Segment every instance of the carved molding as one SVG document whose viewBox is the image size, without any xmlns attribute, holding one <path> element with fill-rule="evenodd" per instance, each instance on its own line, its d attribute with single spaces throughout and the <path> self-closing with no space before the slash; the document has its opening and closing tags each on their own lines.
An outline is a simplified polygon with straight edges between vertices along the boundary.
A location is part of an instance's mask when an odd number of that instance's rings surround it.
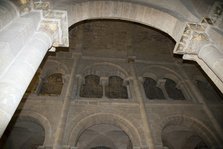
<svg viewBox="0 0 223 149">
<path fill-rule="evenodd" d="M 209 43 L 208 35 L 206 33 L 206 29 L 208 26 L 208 24 L 207 19 L 204 19 L 200 22 L 202 23 L 190 23 L 186 24 L 184 31 L 180 40 L 176 45 L 174 51 L 174 53 L 179 54 L 188 54 L 197 55 L 199 51 L 202 46 Z"/>
<path fill-rule="evenodd" d="M 53 40 L 53 47 L 68 47 L 69 46 L 68 29 L 68 22 L 67 13 L 66 11 L 58 10 L 52 10 L 50 4 L 51 3 L 47 1 L 37 0 L 24 0 L 24 3 L 19 6 L 21 16 L 27 14 L 31 12 L 40 12 L 41 16 L 41 21 L 39 25 L 39 31 L 41 31 L 45 32 L 50 35 Z M 54 48 L 52 49 L 55 50 Z"/>
<path fill-rule="evenodd" d="M 40 11 L 41 13 L 42 20 L 40 24 L 39 29 L 48 33 L 52 36 L 53 40 L 53 46 L 56 47 L 62 46 L 63 47 L 67 47 L 69 46 L 68 29 L 68 24 L 67 13 L 66 11 L 58 10 L 51 10 L 50 8 L 50 4 L 49 2 L 35 1 L 33 3 L 33 11 Z"/>
</svg>

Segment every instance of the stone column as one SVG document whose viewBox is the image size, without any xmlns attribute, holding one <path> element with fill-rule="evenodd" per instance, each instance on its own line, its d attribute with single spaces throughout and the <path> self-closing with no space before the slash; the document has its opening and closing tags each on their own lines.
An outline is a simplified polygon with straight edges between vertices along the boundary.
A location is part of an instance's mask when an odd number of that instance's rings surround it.
<svg viewBox="0 0 223 149">
<path fill-rule="evenodd" d="M 79 99 L 80 98 L 80 94 L 81 88 L 83 81 L 83 79 L 81 75 L 77 75 L 76 78 L 77 81 L 76 92 L 75 96 L 77 96 L 74 98 Z"/>
<path fill-rule="evenodd" d="M 132 76 L 132 77 L 134 88 L 136 101 L 138 102 L 141 115 L 142 119 L 143 125 L 144 130 L 147 144 L 149 148 L 150 149 L 155 149 L 154 144 L 153 138 L 152 137 L 152 133 L 150 129 L 147 116 L 143 98 L 140 90 L 140 85 L 138 80 L 137 77 L 135 70 L 134 65 L 133 63 L 128 64 L 130 65 L 130 69 Z"/>
<path fill-rule="evenodd" d="M 0 21 L 1 19 L 0 26 L 0 30 L 6 26 L 10 23 L 12 22 L 12 20 L 16 18 L 17 16 L 18 18 L 19 13 L 18 15 L 18 11 L 16 7 L 17 6 L 13 6 L 15 5 L 13 4 L 8 0 L 1 0 L 0 3 Z M 3 20 L 5 21 L 2 21 Z"/>
<path fill-rule="evenodd" d="M 216 47 L 212 46 L 206 46 L 202 48 L 201 49 L 198 54 L 198 57 L 202 59 L 211 69 L 219 78 L 223 84 L 223 52 L 217 49 Z"/>
<path fill-rule="evenodd" d="M 108 77 L 100 77 L 100 84 L 102 85 L 103 93 L 102 99 L 103 97 L 103 99 L 107 99 L 105 89 L 108 84 Z"/>
<path fill-rule="evenodd" d="M 189 23 L 187 24 L 180 40 L 176 45 L 174 51 L 174 53 L 179 54 L 184 54 L 183 59 L 196 61 L 220 90 L 223 94 L 223 55 L 222 42 L 218 42 L 222 40 L 221 35 L 212 33 L 214 29 L 206 19 L 204 19 L 199 23 Z M 213 36 L 218 36 L 217 38 Z"/>
<path fill-rule="evenodd" d="M 129 84 L 130 86 L 129 79 L 125 79 L 123 83 L 124 86 L 126 86 L 127 90 L 128 99 L 132 99 L 132 97 L 130 88 Z"/>
<path fill-rule="evenodd" d="M 14 60 L 10 67 L 8 67 L 7 72 L 6 70 L 0 79 L 0 135 L 2 135 L 9 122 L 22 98 L 22 97 L 33 77 L 47 51 L 51 46 L 52 44 L 52 40 L 46 33 L 42 32 L 36 32 L 32 37 L 30 41 L 26 43 L 26 44 L 21 50 Z"/>
<path fill-rule="evenodd" d="M 157 82 L 157 86 L 161 89 L 164 95 L 165 99 L 170 100 L 170 98 L 167 92 L 165 87 L 166 81 L 165 79 L 159 79 Z"/>
<path fill-rule="evenodd" d="M 68 84 L 65 95 L 63 103 L 62 110 L 60 117 L 60 119 L 59 123 L 57 127 L 54 144 L 53 147 L 55 149 L 61 149 L 63 145 L 63 137 L 65 129 L 66 122 L 69 110 L 70 100 L 70 99 L 73 94 L 72 92 L 74 84 L 76 69 L 77 64 L 80 58 L 80 55 L 78 54 L 73 56 L 74 60 L 73 62 L 72 69 L 68 83 Z"/>
<path fill-rule="evenodd" d="M 16 12 L 18 16 L 15 18 L 13 17 L 17 15 L 12 15 L 10 23 L 3 24 L 5 23 L 0 24 L 5 26 L 0 28 L 0 64 L 1 62 L 0 69 L 0 136 L 2 135 L 9 122 L 21 100 L 27 88 L 40 64 L 49 48 L 53 46 L 68 46 L 68 37 L 67 16 L 66 12 L 62 11 L 48 10 L 49 3 L 45 3 L 41 1 L 36 2 L 30 1 L 26 1 L 34 4 L 26 5 L 27 6 L 33 6 L 33 8 L 26 12 L 23 16 L 19 16 L 18 12 Z M 1 12 L 1 8 L 5 6 L 4 10 L 13 9 L 6 12 L 10 12 L 14 12 L 14 5 L 11 5 L 13 7 L 8 7 L 9 5 L 4 5 L 8 2 L 4 1 L 1 1 L 0 4 L 5 4 L 0 6 L 0 14 Z M 6 17 L 5 21 L 8 22 Z M 2 14 L 0 17 L 2 20 Z M 5 13 L 10 14 L 12 13 Z"/>
</svg>

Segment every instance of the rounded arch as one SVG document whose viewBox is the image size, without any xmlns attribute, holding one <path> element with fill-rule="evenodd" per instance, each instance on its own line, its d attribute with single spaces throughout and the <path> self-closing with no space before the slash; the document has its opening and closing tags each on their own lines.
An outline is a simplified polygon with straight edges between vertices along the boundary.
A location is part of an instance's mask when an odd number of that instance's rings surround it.
<svg viewBox="0 0 223 149">
<path fill-rule="evenodd" d="M 127 134 L 132 142 L 133 146 L 140 146 L 141 144 L 141 140 L 140 135 L 138 131 L 129 121 L 122 117 L 117 115 L 106 113 L 95 113 L 97 114 L 92 114 L 86 117 L 81 120 L 74 126 L 70 132 L 68 142 L 69 145 L 74 146 L 75 146 L 82 132 L 84 132 L 84 130 L 94 125 L 101 124 L 108 124 L 113 125 L 120 128 L 121 129 Z"/>
<path fill-rule="evenodd" d="M 107 75 L 109 76 L 105 76 L 108 77 L 112 75 L 118 76 L 122 78 L 123 79 L 127 78 L 129 75 L 127 71 L 125 69 L 118 65 L 112 63 L 106 62 L 102 62 L 104 63 L 95 63 L 91 65 L 84 68 L 83 69 L 81 72 L 82 75 L 85 76 L 92 74 L 94 75 L 101 76 Z M 104 69 L 100 69 L 100 67 L 104 67 L 105 65 L 109 70 L 109 68 L 114 70 L 109 71 L 115 74 L 106 74 L 104 73 L 98 74 L 98 70 L 99 71 Z"/>
<path fill-rule="evenodd" d="M 31 111 L 22 111 L 21 113 L 15 114 L 15 117 L 18 117 L 18 120 L 26 120 L 31 121 L 37 123 L 42 126 L 45 132 L 45 136 L 44 145 L 50 144 L 50 140 L 52 136 L 52 130 L 49 120 L 44 116 L 38 113 Z"/>
<path fill-rule="evenodd" d="M 60 73 L 64 75 L 69 74 L 69 70 L 67 66 L 56 60 L 47 60 L 47 61 L 43 69 L 42 70 L 42 77 L 46 77 L 54 73 Z"/>
<path fill-rule="evenodd" d="M 144 78 L 152 78 L 153 80 L 157 80 L 157 75 L 155 73 L 151 72 L 145 72 L 143 75 Z"/>
<path fill-rule="evenodd" d="M 79 3 L 69 6 L 69 11 L 68 15 L 69 19 L 68 25 L 71 26 L 76 23 L 79 22 L 86 20 L 95 19 L 116 19 L 129 21 L 138 23 L 153 27 L 162 31 L 166 33 L 172 37 L 176 42 L 180 39 L 181 35 L 180 33 L 183 32 L 185 26 L 183 21 L 165 12 L 148 6 L 130 2 L 114 1 L 86 1 L 88 2 L 83 2 Z"/>
<path fill-rule="evenodd" d="M 143 74 L 142 72 L 143 77 L 147 77 L 149 73 L 150 74 L 152 74 L 156 76 L 157 77 L 153 77 L 154 80 L 154 78 L 158 79 L 162 79 L 160 77 L 164 78 L 168 78 L 176 82 L 176 83 L 182 80 L 183 80 L 182 76 L 178 73 L 172 69 L 164 66 L 158 65 L 150 65 L 152 66 L 148 66 L 143 69 Z M 158 73 L 162 75 L 159 77 L 158 78 Z M 159 71 L 163 70 L 164 72 L 162 73 Z M 152 76 L 150 75 L 149 76 Z"/>
<path fill-rule="evenodd" d="M 221 144 L 220 141 L 215 135 L 210 128 L 205 125 L 204 123 L 197 119 L 190 116 L 182 115 L 173 115 L 165 118 L 161 123 L 160 128 L 158 134 L 159 138 L 160 136 L 160 142 L 162 139 L 162 134 L 163 130 L 169 126 L 178 125 L 183 126 L 190 129 L 195 132 L 195 133 L 209 144 L 212 145 Z"/>
</svg>

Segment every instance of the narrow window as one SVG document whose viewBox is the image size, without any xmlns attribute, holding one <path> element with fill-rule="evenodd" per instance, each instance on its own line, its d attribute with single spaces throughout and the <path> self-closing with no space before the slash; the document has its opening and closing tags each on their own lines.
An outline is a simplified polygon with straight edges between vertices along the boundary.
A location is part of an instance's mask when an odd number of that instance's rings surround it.
<svg viewBox="0 0 223 149">
<path fill-rule="evenodd" d="M 166 91 L 169 97 L 175 100 L 185 100 L 185 98 L 181 90 L 176 87 L 176 83 L 172 80 L 167 78 L 164 79 L 166 80 L 165 87 Z"/>
<path fill-rule="evenodd" d="M 105 87 L 105 91 L 106 97 L 111 98 L 127 99 L 128 98 L 127 87 L 123 85 L 123 79 L 117 76 L 111 76 L 110 78 L 109 76 L 109 81 L 108 86 Z"/>
<path fill-rule="evenodd" d="M 155 85 L 157 84 L 156 81 L 151 78 L 147 77 L 145 77 L 144 80 L 143 85 L 146 96 L 148 99 L 165 99 L 164 95 L 161 89 Z"/>
<path fill-rule="evenodd" d="M 95 75 L 89 75 L 85 77 L 85 84 L 82 84 L 80 91 L 80 97 L 93 98 L 102 98 L 103 92 L 102 86 L 98 83 L 100 83 L 100 77 Z"/>
<path fill-rule="evenodd" d="M 52 74 L 44 78 L 42 84 L 40 91 L 40 93 L 38 94 L 45 95 L 60 95 L 62 90 L 63 84 L 62 74 L 60 73 L 55 73 L 53 74 Z"/>
</svg>

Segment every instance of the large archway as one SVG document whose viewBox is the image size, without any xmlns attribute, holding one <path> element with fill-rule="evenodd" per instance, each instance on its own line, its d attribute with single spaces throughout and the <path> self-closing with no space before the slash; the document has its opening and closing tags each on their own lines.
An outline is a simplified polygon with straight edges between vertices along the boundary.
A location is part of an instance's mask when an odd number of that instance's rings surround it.
<svg viewBox="0 0 223 149">
<path fill-rule="evenodd" d="M 77 143 L 76 141 L 76 145 L 78 148 L 85 149 L 121 149 L 125 148 L 128 149 L 132 149 L 132 145 L 131 141 L 128 136 L 124 131 L 117 127 L 112 125 L 106 124 L 98 124 L 88 128 L 82 132 L 82 133 L 78 139 Z"/>
<path fill-rule="evenodd" d="M 172 15 L 158 9 L 155 9 L 151 7 L 134 3 L 129 2 L 111 1 L 86 1 L 88 2 L 83 2 L 72 5 L 67 6 L 69 22 L 68 20 L 68 26 L 70 26 L 74 24 L 85 20 L 96 19 L 118 19 L 130 21 L 139 23 L 156 28 L 168 34 L 174 39 L 177 41 L 181 38 L 181 34 L 183 31 L 185 26 L 185 22 Z"/>
<path fill-rule="evenodd" d="M 13 117 L 13 118 L 7 128 L 2 137 L 0 141 L 0 148 L 5 149 L 33 149 L 38 148 L 38 147 L 43 145 L 45 140 L 45 132 L 44 127 L 33 118 L 31 117 Z"/>
<path fill-rule="evenodd" d="M 121 129 L 121 132 L 127 136 L 128 136 L 129 140 L 131 140 L 132 146 L 140 147 L 141 143 L 141 136 L 138 131 L 129 121 L 124 118 L 120 116 L 111 114 L 106 114 L 98 113 L 96 114 L 92 114 L 80 120 L 77 124 L 73 126 L 72 130 L 70 131 L 68 143 L 71 146 L 76 146 L 81 135 L 86 130 L 92 126 L 103 124 L 108 125 L 113 127 L 111 128 L 118 128 L 119 132 Z"/>
<path fill-rule="evenodd" d="M 198 120 L 194 118 L 186 116 L 182 116 L 177 115 L 168 117 L 163 121 L 160 132 L 160 136 L 163 144 L 163 146 L 167 147 L 171 149 L 186 149 L 184 148 L 191 149 L 198 149 L 203 148 L 205 149 L 212 148 L 219 145 L 221 143 L 218 139 L 208 127 L 204 124 Z"/>
</svg>

